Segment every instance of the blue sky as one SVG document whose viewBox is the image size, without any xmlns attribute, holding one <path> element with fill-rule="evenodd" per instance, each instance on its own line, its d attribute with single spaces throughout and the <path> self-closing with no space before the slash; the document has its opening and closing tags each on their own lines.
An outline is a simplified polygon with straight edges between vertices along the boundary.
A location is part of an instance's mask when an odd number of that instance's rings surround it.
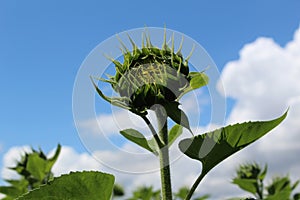
<svg viewBox="0 0 300 200">
<path fill-rule="evenodd" d="M 84 59 L 93 48 L 108 37 L 125 30 L 147 26 L 161 27 L 165 25 L 169 28 L 184 33 L 197 41 L 205 48 L 221 71 L 226 63 L 239 58 L 239 52 L 245 44 L 252 42 L 259 37 L 271 37 L 280 45 L 284 45 L 293 39 L 294 32 L 299 27 L 300 19 L 300 4 L 299 0 L 282 1 L 260 0 L 246 1 L 217 1 L 213 0 L 207 1 L 103 1 L 43 1 L 31 0 L 26 1 L 6 0 L 0 2 L 0 89 L 1 93 L 0 106 L 0 159 L 9 148 L 14 146 L 31 145 L 36 148 L 40 146 L 48 152 L 59 143 L 72 147 L 79 152 L 85 152 L 75 129 L 72 113 L 72 90 L 77 71 Z M 233 105 L 229 100 L 229 112 Z"/>
</svg>

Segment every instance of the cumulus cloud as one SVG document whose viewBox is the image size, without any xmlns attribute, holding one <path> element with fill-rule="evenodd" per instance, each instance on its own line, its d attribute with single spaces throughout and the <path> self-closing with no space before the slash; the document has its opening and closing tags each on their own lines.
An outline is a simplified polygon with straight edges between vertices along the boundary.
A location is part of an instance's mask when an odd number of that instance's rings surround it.
<svg viewBox="0 0 300 200">
<path fill-rule="evenodd" d="M 219 81 L 219 88 L 223 82 L 225 90 L 225 95 L 236 100 L 235 104 L 228 119 L 228 123 L 232 123 L 251 120 L 266 120 L 277 117 L 285 111 L 289 107 L 289 114 L 285 121 L 271 133 L 266 136 L 261 140 L 254 144 L 250 151 L 243 151 L 240 155 L 251 160 L 257 160 L 261 162 L 265 162 L 269 164 L 270 172 L 283 175 L 289 172 L 294 179 L 299 179 L 300 162 L 297 156 L 300 150 L 300 87 L 299 80 L 300 74 L 300 28 L 295 32 L 293 40 L 288 43 L 283 47 L 279 46 L 272 38 L 259 38 L 252 43 L 245 45 L 241 50 L 239 59 L 228 63 L 225 67 L 221 75 L 222 83 Z"/>
<path fill-rule="evenodd" d="M 133 114 L 126 110 L 120 109 L 115 109 L 117 110 L 113 110 L 113 114 L 101 114 L 95 119 L 86 120 L 81 122 L 80 122 L 79 126 L 88 134 L 99 134 L 99 130 L 109 136 L 114 134 L 118 134 L 120 129 L 121 130 L 132 127 L 133 126 L 138 126 L 141 128 L 145 128 L 144 122 L 143 122 L 141 118 L 136 115 Z"/>
<path fill-rule="evenodd" d="M 144 133 L 149 133 L 148 128 L 144 121 L 138 116 L 134 114 L 129 111 L 115 107 L 112 107 L 112 113 L 102 113 L 98 115 L 95 119 L 90 119 L 79 122 L 78 131 L 79 129 L 80 134 L 95 136 L 102 136 L 109 137 L 114 135 L 118 135 L 120 130 L 122 130 L 133 127 L 138 130 L 142 131 Z M 189 94 L 182 98 L 181 103 L 181 107 L 187 115 L 193 116 L 193 122 L 190 123 L 198 124 L 199 122 L 200 105 L 207 104 L 209 103 L 209 99 L 207 97 L 203 98 L 203 90 L 199 90 Z M 156 118 L 153 112 L 149 111 L 150 120 L 152 121 Z M 198 97 L 201 96 L 201 100 L 200 101 Z M 155 123 L 152 124 L 156 125 Z"/>
<path fill-rule="evenodd" d="M 65 173 L 69 173 L 70 171 L 93 170 L 100 170 L 100 164 L 92 156 L 87 153 L 78 153 L 71 147 L 63 146 L 59 157 L 52 169 L 54 173 L 54 175 L 58 176 Z M 32 152 L 30 146 L 16 146 L 10 148 L 5 154 L 3 158 L 3 166 L 1 170 L 1 175 L 3 179 L 19 179 L 19 175 L 12 170 L 8 169 L 10 167 L 14 167 L 18 161 L 20 161 L 22 156 L 27 152 L 29 153 Z M 49 157 L 54 154 L 55 148 L 49 153 Z"/>
<path fill-rule="evenodd" d="M 3 179 L 12 179 L 19 178 L 18 174 L 12 170 L 8 169 L 8 167 L 15 167 L 17 163 L 26 152 L 31 152 L 31 148 L 28 146 L 21 146 L 19 147 L 13 147 L 8 150 L 8 152 L 6 152 L 3 158 L 3 166 L 4 166 L 1 171 L 1 175 Z"/>
<path fill-rule="evenodd" d="M 68 173 L 71 171 L 93 170 L 100 170 L 101 166 L 99 162 L 89 154 L 87 153 L 79 153 L 71 147 L 67 146 L 62 146 L 61 152 L 59 156 L 57 161 L 53 167 L 52 170 L 55 176 L 59 176 L 59 175 Z M 54 154 L 54 149 L 53 151 L 49 154 Z"/>
<path fill-rule="evenodd" d="M 287 107 L 290 100 L 300 95 L 300 86 L 299 82 L 300 70 L 300 28 L 295 33 L 293 41 L 290 42 L 284 47 L 279 46 L 272 38 L 259 38 L 252 43 L 245 45 L 241 50 L 239 59 L 228 63 L 225 67 L 221 75 L 221 79 L 225 88 L 226 96 L 234 98 L 236 101 L 236 105 L 232 111 L 228 122 L 242 121 L 252 119 L 264 119 L 276 116 L 284 111 Z"/>
</svg>

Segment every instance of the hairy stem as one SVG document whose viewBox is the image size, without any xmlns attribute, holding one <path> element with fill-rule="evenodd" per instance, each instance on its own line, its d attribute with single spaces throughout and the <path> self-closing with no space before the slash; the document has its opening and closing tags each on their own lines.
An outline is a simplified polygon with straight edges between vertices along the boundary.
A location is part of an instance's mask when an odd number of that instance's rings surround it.
<svg viewBox="0 0 300 200">
<path fill-rule="evenodd" d="M 161 177 L 162 197 L 163 200 L 172 200 L 172 194 L 171 177 L 170 170 L 169 155 L 168 136 L 167 117 L 166 113 L 162 110 L 158 108 L 157 110 L 156 108 L 156 115 L 157 117 L 159 134 L 160 138 L 163 142 L 163 148 L 160 148 L 159 151 L 160 165 Z"/>
<path fill-rule="evenodd" d="M 202 180 L 206 174 L 207 173 L 203 173 L 203 170 L 202 172 L 196 180 L 193 185 L 185 199 L 186 200 L 190 200 L 192 196 L 199 184 Z"/>
</svg>

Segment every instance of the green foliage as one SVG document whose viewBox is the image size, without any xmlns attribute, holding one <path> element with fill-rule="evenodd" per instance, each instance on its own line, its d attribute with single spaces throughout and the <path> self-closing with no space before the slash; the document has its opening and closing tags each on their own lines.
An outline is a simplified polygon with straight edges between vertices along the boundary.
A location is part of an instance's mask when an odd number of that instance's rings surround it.
<svg viewBox="0 0 300 200">
<path fill-rule="evenodd" d="M 133 196 L 127 199 L 128 200 L 159 200 L 161 199 L 160 194 L 160 190 L 154 190 L 152 186 L 149 187 L 145 186 L 141 186 L 143 187 L 138 187 L 137 189 L 133 191 Z"/>
<path fill-rule="evenodd" d="M 133 129 L 128 129 L 120 131 L 120 134 L 124 136 L 124 137 L 140 146 L 147 150 L 151 152 L 153 152 L 153 150 L 149 145 L 147 139 L 144 137 L 145 136 L 138 131 Z"/>
<path fill-rule="evenodd" d="M 257 163 L 252 163 L 254 164 L 249 164 L 241 165 L 237 171 L 237 177 L 233 179 L 233 183 L 239 186 L 240 188 L 253 194 L 258 198 L 263 198 L 263 179 L 264 179 L 267 172 L 267 165 L 265 166 L 263 172 L 260 167 Z"/>
<path fill-rule="evenodd" d="M 253 194 L 255 198 L 269 200 L 294 200 L 299 199 L 300 193 L 292 194 L 299 182 L 292 183 L 288 176 L 280 177 L 275 177 L 267 186 L 264 182 L 265 177 L 267 172 L 267 164 L 262 171 L 261 168 L 258 164 L 254 163 L 250 164 L 240 165 L 236 172 L 236 177 L 234 178 L 232 183 L 235 184 L 243 190 L 249 192 Z"/>
<path fill-rule="evenodd" d="M 297 182 L 292 184 L 292 183 L 289 177 L 287 176 L 285 177 L 277 177 L 273 178 L 272 182 L 268 185 L 266 187 L 267 194 L 265 198 L 266 198 L 266 200 L 288 199 L 293 199 L 295 198 L 290 198 L 294 189 L 295 189 L 299 182 L 298 180 Z M 299 193 L 294 195 L 299 195 Z"/>
<path fill-rule="evenodd" d="M 181 135 L 183 131 L 182 126 L 181 126 L 177 124 L 175 124 L 170 130 L 168 134 L 169 143 L 168 141 L 169 148 L 177 138 Z"/>
<path fill-rule="evenodd" d="M 94 172 L 72 172 L 67 175 L 62 175 L 61 177 L 55 178 L 50 182 L 46 184 L 41 186 L 37 189 L 35 189 L 24 195 L 18 198 L 18 200 L 71 200 L 81 200 L 85 199 L 92 200 L 109 200 L 111 197 L 114 185 L 114 176 L 107 174 L 99 172 Z"/>
<path fill-rule="evenodd" d="M 155 154 L 156 155 L 158 155 L 159 148 L 153 138 L 148 140 L 145 138 L 143 134 L 136 130 L 132 129 L 127 129 L 120 131 L 120 134 L 124 136 L 127 139 L 145 149 Z M 183 133 L 182 126 L 175 124 L 170 130 L 168 134 L 168 139 L 169 139 L 168 144 L 169 148 L 177 138 Z"/>
<path fill-rule="evenodd" d="M 9 200 L 14 199 L 23 194 L 33 189 L 37 188 L 41 185 L 47 183 L 53 179 L 53 175 L 51 171 L 52 167 L 56 161 L 59 155 L 61 149 L 61 145 L 58 145 L 54 155 L 50 158 L 46 157 L 42 150 L 37 151 L 33 149 L 31 153 L 26 153 L 16 165 L 15 167 L 9 168 L 17 172 L 20 176 L 20 180 L 5 180 L 11 185 L 7 186 L 0 186 L 0 193 L 7 195 L 3 200 Z"/>
<path fill-rule="evenodd" d="M 280 117 L 276 119 L 270 121 L 254 122 L 250 122 L 239 124 L 232 125 L 228 126 L 191 138 L 180 141 L 179 146 L 180 150 L 186 155 L 191 158 L 198 160 L 202 162 L 202 169 L 201 173 L 193 185 L 188 195 L 187 194 L 187 199 L 190 199 L 192 195 L 205 175 L 213 168 L 225 159 L 249 145 L 259 139 L 278 125 L 286 118 L 287 112 Z M 252 191 L 253 191 L 253 188 L 246 188 Z"/>
<path fill-rule="evenodd" d="M 252 143 L 264 135 L 275 127 L 283 121 L 288 113 L 286 113 L 278 118 L 270 121 L 258 122 L 250 122 L 239 124 L 232 125 L 221 128 L 214 131 L 210 132 L 191 138 L 180 141 L 179 146 L 180 150 L 186 155 L 191 158 L 198 160 L 202 162 L 202 174 L 205 174 L 222 161 L 228 157 Z M 214 145 L 212 149 L 207 150 L 209 145 Z"/>
<path fill-rule="evenodd" d="M 174 194 L 174 200 L 184 200 L 185 198 L 188 194 L 190 189 L 187 187 L 183 187 L 179 188 L 178 192 Z M 205 196 L 201 196 L 193 198 L 193 200 L 205 200 L 209 198 L 211 196 L 209 195 L 203 195 Z"/>
<path fill-rule="evenodd" d="M 125 200 L 161 200 L 160 193 L 162 192 L 159 190 L 154 190 L 152 186 L 144 186 L 136 188 L 133 192 L 132 197 L 131 197 Z M 184 200 L 186 196 L 189 191 L 189 188 L 187 187 L 181 187 L 183 188 L 179 188 L 178 192 L 174 193 L 173 196 L 174 200 Z M 206 200 L 208 199 L 210 195 L 203 195 L 205 196 L 201 196 L 193 198 L 193 200 Z"/>
<path fill-rule="evenodd" d="M 113 188 L 113 196 L 117 197 L 124 196 L 125 192 L 123 187 L 119 184 L 115 184 Z"/>
<path fill-rule="evenodd" d="M 177 102 L 175 101 L 171 102 L 166 102 L 163 104 L 162 104 L 166 111 L 168 116 L 176 123 L 186 128 L 192 133 L 189 123 L 189 121 L 187 115 L 177 106 L 181 105 Z"/>
</svg>

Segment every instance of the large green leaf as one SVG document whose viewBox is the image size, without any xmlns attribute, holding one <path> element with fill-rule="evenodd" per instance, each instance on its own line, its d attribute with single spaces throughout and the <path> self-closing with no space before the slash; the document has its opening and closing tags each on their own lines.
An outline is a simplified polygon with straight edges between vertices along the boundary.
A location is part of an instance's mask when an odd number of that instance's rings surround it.
<svg viewBox="0 0 300 200">
<path fill-rule="evenodd" d="M 18 198 L 18 200 L 71 200 L 80 200 L 84 199 L 93 200 L 110 200 L 112 194 L 114 183 L 114 176 L 107 174 L 99 172 L 71 172 L 70 174 L 66 175 L 56 178 L 52 181 L 45 185 L 42 185 L 40 188 L 33 190 L 26 194 Z"/>
<path fill-rule="evenodd" d="M 148 145 L 148 141 L 146 139 L 143 134 L 142 134 L 138 131 L 134 129 L 126 129 L 119 132 L 127 139 L 133 142 L 147 150 L 151 152 L 153 152 L 153 149 Z"/>
<path fill-rule="evenodd" d="M 239 124 L 232 125 L 228 126 L 200 135 L 187 139 L 180 141 L 179 146 L 180 150 L 190 158 L 198 160 L 202 162 L 202 174 L 205 174 L 222 161 L 236 152 L 242 149 L 255 141 L 264 135 L 275 127 L 283 121 L 287 115 L 287 112 L 280 117 L 276 119 L 270 121 L 250 122 Z"/>
</svg>

